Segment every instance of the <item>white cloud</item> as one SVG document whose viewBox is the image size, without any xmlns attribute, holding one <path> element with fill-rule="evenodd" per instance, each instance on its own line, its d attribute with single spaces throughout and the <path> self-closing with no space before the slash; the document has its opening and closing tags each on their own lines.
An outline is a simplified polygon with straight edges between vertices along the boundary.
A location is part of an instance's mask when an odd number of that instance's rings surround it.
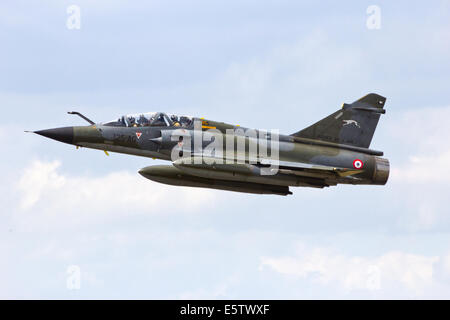
<svg viewBox="0 0 450 320">
<path fill-rule="evenodd" d="M 391 189 L 394 202 L 401 203 L 403 210 L 397 213 L 399 225 L 405 226 L 411 230 L 431 230 L 435 228 L 445 228 L 450 225 L 447 204 L 441 199 L 445 198 L 450 180 L 450 143 L 448 139 L 450 135 L 450 127 L 443 124 L 450 116 L 450 107 L 437 107 L 435 108 L 423 108 L 394 114 L 387 122 L 387 131 L 397 149 L 391 162 L 391 172 L 388 184 Z"/>
<path fill-rule="evenodd" d="M 42 195 L 48 192 L 49 193 L 56 191 L 65 185 L 66 181 L 65 177 L 57 174 L 56 170 L 60 165 L 60 161 L 48 162 L 35 161 L 32 166 L 26 169 L 25 170 L 18 184 L 18 188 L 24 193 L 21 202 L 21 209 L 30 209 L 38 202 Z"/>
<path fill-rule="evenodd" d="M 80 176 L 71 176 L 60 173 L 59 169 L 61 165 L 59 161 L 46 162 L 35 160 L 24 171 L 17 185 L 17 189 L 20 193 L 20 210 L 14 213 L 15 221 L 20 224 L 37 227 L 42 226 L 46 227 L 57 221 L 57 226 L 82 222 L 87 223 L 120 216 L 127 216 L 145 214 L 163 214 L 167 212 L 191 213 L 199 210 L 202 205 L 212 205 L 216 200 L 213 191 L 204 189 L 172 187 L 147 180 L 136 173 L 122 172 L 116 172 L 98 177 Z"/>
<path fill-rule="evenodd" d="M 279 45 L 242 61 L 237 60 L 229 62 L 226 69 L 214 79 L 190 89 L 198 92 L 196 96 L 209 112 L 215 112 L 212 116 L 221 118 L 227 121 L 246 121 L 240 125 L 253 127 L 272 126 L 267 128 L 282 128 L 283 132 L 288 133 L 303 126 L 309 125 L 308 121 L 314 121 L 325 112 L 312 107 L 323 104 L 323 99 L 331 97 L 335 94 L 342 99 L 342 86 L 350 85 L 346 79 L 351 78 L 365 79 L 369 75 L 366 71 L 368 64 L 363 61 L 363 53 L 360 48 L 339 46 L 334 38 L 321 29 L 316 29 L 290 43 Z M 244 112 L 250 116 L 244 119 L 230 117 L 230 110 L 238 114 Z M 327 112 L 333 112 L 343 101 L 337 100 Z M 307 115 L 303 113 L 301 106 L 310 106 Z M 210 110 L 209 105 L 215 105 L 214 110 Z M 325 87 L 328 95 L 322 94 Z M 352 91 L 358 90 L 352 85 Z M 339 88 L 336 83 L 340 84 Z"/>
<path fill-rule="evenodd" d="M 360 290 L 389 292 L 406 293 L 411 296 L 420 296 L 426 290 L 437 284 L 439 280 L 434 277 L 434 267 L 442 259 L 438 256 L 426 256 L 406 253 L 399 251 L 391 251 L 376 257 L 351 256 L 337 253 L 330 249 L 324 248 L 302 248 L 294 256 L 276 257 L 262 257 L 260 268 L 268 267 L 277 272 L 295 278 L 304 278 L 323 285 L 336 285 L 345 291 Z M 450 273 L 450 267 L 447 262 L 444 267 L 446 273 Z M 444 257 L 443 260 L 447 261 L 449 257 Z"/>
<path fill-rule="evenodd" d="M 418 153 L 417 157 L 433 155 L 448 152 L 450 149 L 450 142 L 448 138 L 450 135 L 450 127 L 446 124 L 446 120 L 450 118 L 450 106 L 440 107 L 428 107 L 402 112 L 396 112 L 391 116 L 384 119 L 387 124 L 387 129 L 392 139 L 400 142 L 406 146 L 413 152 Z"/>
<path fill-rule="evenodd" d="M 450 145 L 442 144 L 442 151 L 436 150 L 433 155 L 425 154 L 421 154 L 409 157 L 408 162 L 401 167 L 392 169 L 392 178 L 398 180 L 408 183 L 450 183 Z"/>
</svg>

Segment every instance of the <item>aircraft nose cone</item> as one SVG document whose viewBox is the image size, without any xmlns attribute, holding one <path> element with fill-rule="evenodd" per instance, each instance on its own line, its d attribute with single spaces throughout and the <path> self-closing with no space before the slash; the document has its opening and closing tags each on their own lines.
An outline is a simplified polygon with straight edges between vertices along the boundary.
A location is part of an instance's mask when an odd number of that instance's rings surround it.
<svg viewBox="0 0 450 320">
<path fill-rule="evenodd" d="M 38 134 L 42 136 L 62 142 L 70 144 L 72 144 L 74 140 L 74 131 L 73 127 L 63 127 L 61 128 L 49 129 L 45 130 L 35 131 L 34 133 Z"/>
</svg>

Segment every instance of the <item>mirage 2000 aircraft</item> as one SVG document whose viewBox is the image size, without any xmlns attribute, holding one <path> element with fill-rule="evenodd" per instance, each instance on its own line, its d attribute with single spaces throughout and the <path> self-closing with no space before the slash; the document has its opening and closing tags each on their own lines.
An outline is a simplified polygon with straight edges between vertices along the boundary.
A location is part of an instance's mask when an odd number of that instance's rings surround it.
<svg viewBox="0 0 450 320">
<path fill-rule="evenodd" d="M 35 133 L 58 141 L 81 147 L 103 150 L 108 156 L 108 151 L 171 161 L 171 165 L 156 165 L 143 168 L 138 173 L 151 180 L 170 185 L 209 188 L 249 193 L 287 195 L 292 193 L 288 188 L 300 186 L 320 188 L 342 184 L 367 185 L 385 185 L 389 175 L 389 161 L 381 157 L 383 152 L 369 149 L 380 115 L 385 113 L 384 106 L 387 98 L 371 93 L 350 104 L 343 104 L 342 108 L 307 128 L 289 135 L 282 135 L 275 131 L 253 130 L 230 124 L 199 118 L 169 114 L 162 112 L 154 112 L 123 116 L 111 122 L 95 123 L 78 112 L 68 112 L 78 115 L 88 122 L 89 126 L 77 126 L 35 131 Z"/>
</svg>

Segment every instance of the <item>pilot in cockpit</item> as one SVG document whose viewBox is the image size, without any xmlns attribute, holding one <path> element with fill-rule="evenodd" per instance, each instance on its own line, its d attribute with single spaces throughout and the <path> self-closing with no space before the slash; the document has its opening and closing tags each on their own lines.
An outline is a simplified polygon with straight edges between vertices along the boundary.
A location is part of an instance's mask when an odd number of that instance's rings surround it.
<svg viewBox="0 0 450 320">
<path fill-rule="evenodd" d="M 138 122 L 139 126 L 145 127 L 143 126 L 149 126 L 149 122 L 147 118 L 143 115 L 139 115 L 141 116 L 139 117 Z"/>
<path fill-rule="evenodd" d="M 157 114 L 155 119 L 152 122 L 151 120 L 151 125 L 154 126 L 165 126 L 166 124 L 163 113 L 158 113 L 160 114 Z"/>
<path fill-rule="evenodd" d="M 180 126 L 180 124 L 178 120 L 178 117 L 175 115 L 171 115 L 171 120 L 173 124 L 173 126 L 178 127 Z"/>
<path fill-rule="evenodd" d="M 135 127 L 137 127 L 136 119 L 134 117 L 130 116 L 128 119 L 130 124 L 130 126 Z"/>
<path fill-rule="evenodd" d="M 182 116 L 180 118 L 180 122 L 183 127 L 187 127 L 191 125 L 192 121 L 188 118 L 190 117 Z"/>
</svg>

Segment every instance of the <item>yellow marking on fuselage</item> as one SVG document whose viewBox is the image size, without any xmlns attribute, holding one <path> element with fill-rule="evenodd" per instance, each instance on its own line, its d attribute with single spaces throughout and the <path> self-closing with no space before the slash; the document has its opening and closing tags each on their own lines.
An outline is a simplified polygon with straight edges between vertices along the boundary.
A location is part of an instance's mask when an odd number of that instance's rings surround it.
<svg viewBox="0 0 450 320">
<path fill-rule="evenodd" d="M 210 126 L 203 126 L 202 124 L 202 128 L 207 129 L 216 129 L 216 127 Z"/>
<path fill-rule="evenodd" d="M 354 174 L 358 174 L 363 172 L 363 170 L 347 170 L 349 171 L 342 172 L 338 172 L 339 176 L 344 177 L 349 176 Z"/>
</svg>

